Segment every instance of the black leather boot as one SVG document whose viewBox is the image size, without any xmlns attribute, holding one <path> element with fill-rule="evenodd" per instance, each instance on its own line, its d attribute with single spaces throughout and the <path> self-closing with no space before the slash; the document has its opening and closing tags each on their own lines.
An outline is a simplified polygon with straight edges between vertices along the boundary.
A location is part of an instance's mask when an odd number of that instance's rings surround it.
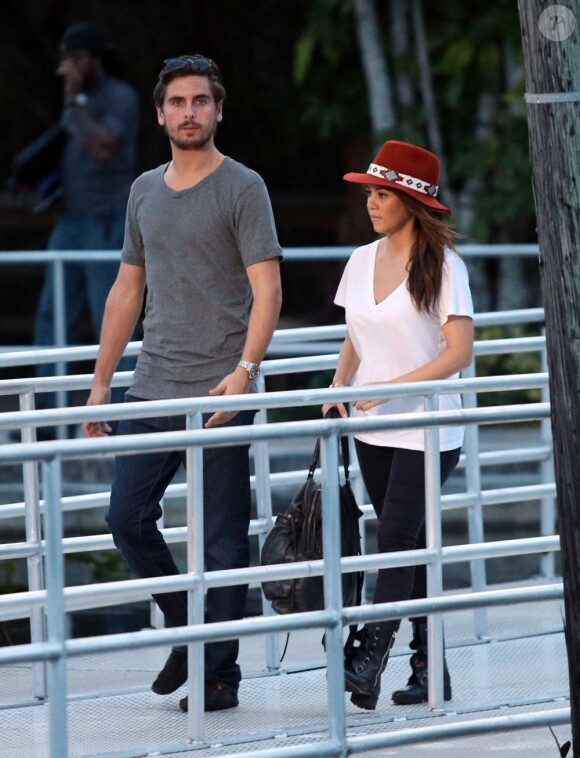
<svg viewBox="0 0 580 758">
<path fill-rule="evenodd" d="M 398 627 L 398 622 L 384 622 L 365 625 L 357 635 L 360 645 L 352 649 L 345 661 L 345 690 L 352 693 L 351 700 L 358 707 L 370 710 L 375 710 L 380 692 L 380 678 L 386 666 L 395 638 Z"/>
<path fill-rule="evenodd" d="M 392 692 L 392 699 L 395 704 L 402 705 L 420 704 L 428 701 L 428 683 L 427 622 L 413 622 L 414 637 L 410 647 L 416 651 L 411 657 L 410 662 L 412 673 L 405 688 Z M 444 658 L 444 700 L 449 701 L 452 696 L 451 681 L 446 661 Z"/>
</svg>

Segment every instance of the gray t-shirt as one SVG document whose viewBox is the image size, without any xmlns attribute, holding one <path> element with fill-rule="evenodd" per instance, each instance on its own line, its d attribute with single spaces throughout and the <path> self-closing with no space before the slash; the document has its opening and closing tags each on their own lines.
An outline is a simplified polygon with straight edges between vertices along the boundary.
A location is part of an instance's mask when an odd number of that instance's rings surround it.
<svg viewBox="0 0 580 758">
<path fill-rule="evenodd" d="M 130 85 L 114 77 L 106 77 L 87 93 L 88 99 L 87 107 L 93 117 L 120 139 L 120 146 L 108 161 L 99 161 L 92 157 L 83 145 L 82 136 L 76 123 L 74 109 L 65 109 L 62 121 L 69 135 L 64 151 L 62 163 L 62 182 L 66 212 L 75 215 L 108 216 L 125 212 L 127 200 L 131 184 L 135 177 L 135 164 L 137 129 L 139 122 L 139 107 L 136 92 Z"/>
<path fill-rule="evenodd" d="M 122 259 L 124 263 L 145 267 L 147 288 L 143 345 L 137 363 L 130 393 L 144 399 L 155 399 L 203 396 L 234 368 L 240 359 L 245 341 L 252 296 L 246 270 L 251 264 L 281 256 L 270 202 L 264 182 L 258 174 L 230 158 L 225 158 L 218 168 L 193 187 L 182 191 L 173 191 L 163 181 L 167 164 L 143 174 L 133 183 L 129 200 Z"/>
</svg>

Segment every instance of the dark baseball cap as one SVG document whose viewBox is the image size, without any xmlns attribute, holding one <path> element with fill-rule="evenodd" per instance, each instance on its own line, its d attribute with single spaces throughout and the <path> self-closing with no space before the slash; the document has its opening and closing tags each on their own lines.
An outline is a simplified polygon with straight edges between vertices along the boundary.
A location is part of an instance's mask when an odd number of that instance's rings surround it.
<svg viewBox="0 0 580 758">
<path fill-rule="evenodd" d="M 63 34 L 60 45 L 61 50 L 65 51 L 76 50 L 88 50 L 96 56 L 100 56 L 112 50 L 112 44 L 106 35 L 103 29 L 97 25 L 87 22 L 78 22 L 68 27 Z"/>
</svg>

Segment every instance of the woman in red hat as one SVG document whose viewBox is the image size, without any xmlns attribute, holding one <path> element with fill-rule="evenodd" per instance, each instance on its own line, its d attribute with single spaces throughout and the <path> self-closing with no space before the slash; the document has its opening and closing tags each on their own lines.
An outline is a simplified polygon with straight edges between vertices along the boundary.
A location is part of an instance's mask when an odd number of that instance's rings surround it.
<svg viewBox="0 0 580 758">
<path fill-rule="evenodd" d="M 348 173 L 343 179 L 363 185 L 367 196 L 367 210 L 378 239 L 355 250 L 349 259 L 334 301 L 345 309 L 347 332 L 331 387 L 436 380 L 455 378 L 472 361 L 473 335 L 473 308 L 466 267 L 453 248 L 454 232 L 442 217 L 451 211 L 437 200 L 440 160 L 427 150 L 399 141 L 386 141 L 366 173 Z M 425 548 L 424 430 L 420 429 L 392 429 L 354 435 L 362 477 L 378 518 L 377 542 L 380 553 Z M 356 706 L 374 711 L 380 692 L 380 682 L 400 621 L 368 623 L 359 633 L 360 643 L 345 660 L 345 686 Z M 380 569 L 373 602 L 393 602 L 426 596 L 426 566 Z M 427 702 L 427 618 L 413 618 L 412 673 L 406 688 L 392 693 L 396 704 Z M 362 417 L 423 411 L 422 397 L 402 397 L 389 400 L 363 400 L 354 404 L 354 415 Z M 458 462 L 464 429 L 455 426 L 440 429 L 441 483 L 445 481 Z M 461 408 L 460 395 L 440 395 L 440 410 Z M 444 699 L 451 699 L 450 676 L 445 664 Z M 348 415 L 343 404 L 326 404 L 323 412 L 336 405 L 344 418 Z"/>
</svg>

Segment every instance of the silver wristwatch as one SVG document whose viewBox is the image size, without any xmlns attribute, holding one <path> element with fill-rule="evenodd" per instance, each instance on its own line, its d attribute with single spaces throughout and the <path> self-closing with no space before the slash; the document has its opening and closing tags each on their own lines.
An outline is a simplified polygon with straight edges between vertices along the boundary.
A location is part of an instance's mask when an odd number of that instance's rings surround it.
<svg viewBox="0 0 580 758">
<path fill-rule="evenodd" d="M 241 359 L 237 365 L 245 369 L 248 373 L 250 379 L 253 380 L 259 376 L 260 372 L 260 364 L 247 361 Z"/>
</svg>

